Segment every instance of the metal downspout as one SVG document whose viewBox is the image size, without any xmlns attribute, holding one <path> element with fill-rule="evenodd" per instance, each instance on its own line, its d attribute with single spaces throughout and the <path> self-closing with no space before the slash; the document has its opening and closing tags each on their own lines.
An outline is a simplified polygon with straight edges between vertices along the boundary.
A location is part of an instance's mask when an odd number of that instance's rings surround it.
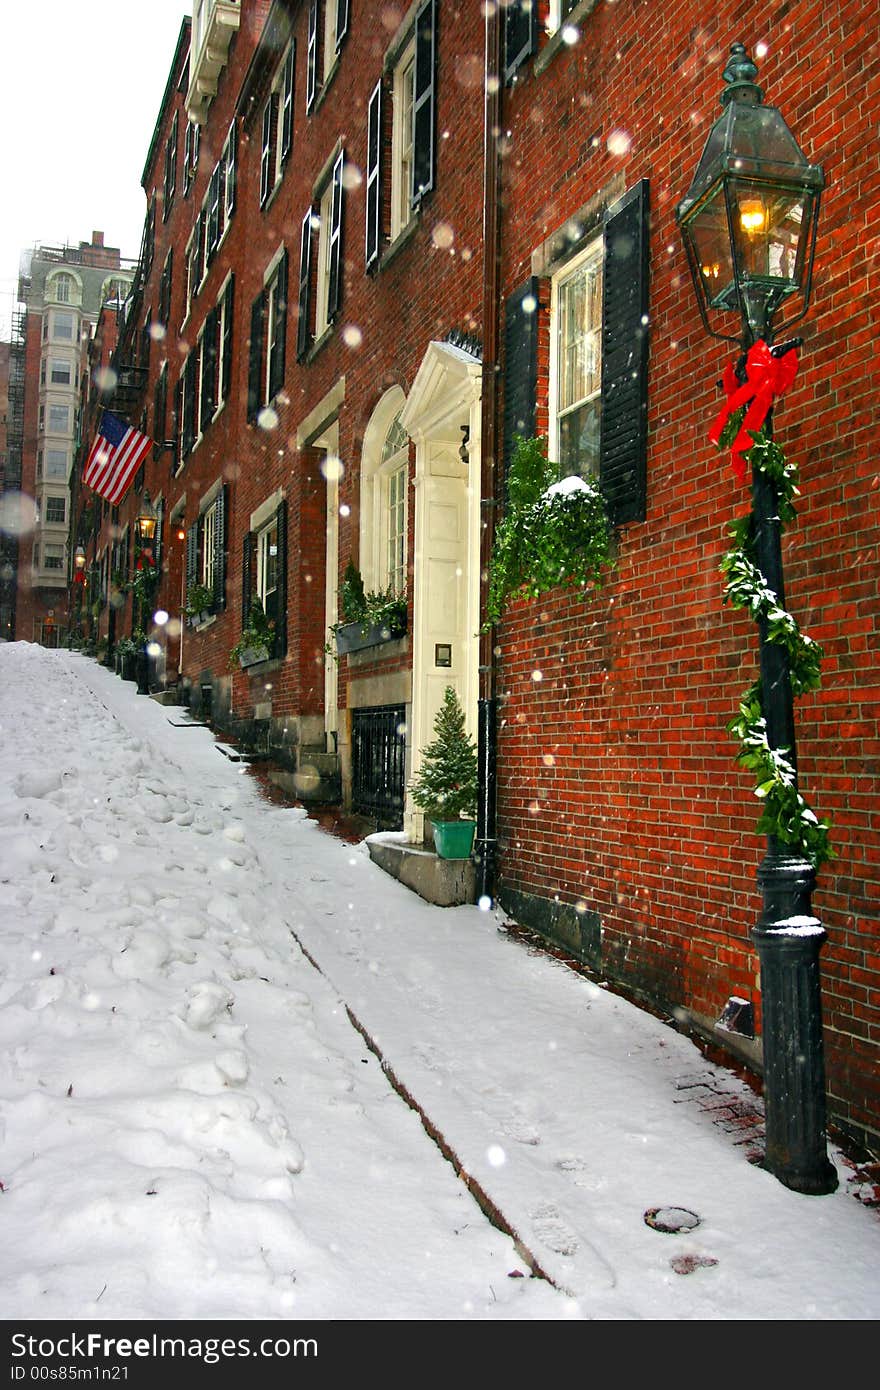
<svg viewBox="0 0 880 1390">
<path fill-rule="evenodd" d="M 483 342 L 482 366 L 481 435 L 482 440 L 481 481 L 480 614 L 485 614 L 489 564 L 493 545 L 496 499 L 497 400 L 498 392 L 499 238 L 500 158 L 498 150 L 502 86 L 501 53 L 503 12 L 499 6 L 486 6 L 484 80 L 483 281 L 482 304 Z M 494 901 L 496 862 L 496 681 L 494 628 L 479 632 L 478 756 L 479 768 L 479 792 L 475 849 L 477 901 Z"/>
</svg>

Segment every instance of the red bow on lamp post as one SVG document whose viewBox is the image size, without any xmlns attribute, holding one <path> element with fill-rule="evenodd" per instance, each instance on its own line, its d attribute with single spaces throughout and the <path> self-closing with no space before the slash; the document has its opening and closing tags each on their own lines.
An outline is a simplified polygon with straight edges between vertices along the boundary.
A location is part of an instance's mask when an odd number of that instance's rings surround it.
<svg viewBox="0 0 880 1390">
<path fill-rule="evenodd" d="M 747 465 L 744 455 L 753 445 L 752 433 L 760 430 L 776 397 L 780 396 L 791 386 L 797 373 L 798 361 L 796 353 L 790 349 L 781 356 L 774 356 L 773 351 L 763 339 L 758 339 L 750 349 L 745 360 L 746 381 L 742 383 L 736 374 L 736 363 L 729 363 L 724 371 L 723 386 L 727 399 L 717 416 L 709 433 L 709 438 L 717 445 L 729 416 L 743 406 L 749 404 L 731 448 L 731 458 L 739 483 L 747 482 Z"/>
</svg>

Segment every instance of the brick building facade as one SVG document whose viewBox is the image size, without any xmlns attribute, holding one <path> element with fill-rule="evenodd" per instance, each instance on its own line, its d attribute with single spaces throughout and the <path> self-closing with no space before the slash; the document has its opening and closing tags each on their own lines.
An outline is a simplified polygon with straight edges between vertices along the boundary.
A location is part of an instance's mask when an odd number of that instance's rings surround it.
<svg viewBox="0 0 880 1390">
<path fill-rule="evenodd" d="M 731 996 L 751 1002 L 760 1029 L 760 996 L 749 930 L 757 913 L 755 801 L 725 729 L 756 661 L 753 625 L 721 605 L 726 523 L 749 505 L 729 466 L 706 440 L 726 351 L 703 336 L 674 214 L 701 152 L 732 40 L 767 43 L 760 79 L 828 180 L 801 374 L 778 412 L 777 431 L 802 464 L 800 517 L 785 546 L 789 603 L 826 650 L 822 689 L 798 703 L 799 763 L 810 799 L 833 818 L 836 857 L 820 875 L 829 1096 L 834 1117 L 861 1137 L 877 1141 L 876 760 L 876 525 L 869 439 L 878 415 L 870 373 L 869 291 L 880 182 L 869 122 L 879 74 L 869 55 L 867 0 L 829 12 L 797 2 L 769 18 L 722 2 L 709 21 L 690 4 L 662 14 L 638 0 L 496 7 L 434 0 L 375 8 L 342 1 L 212 4 L 183 26 L 143 176 L 149 211 L 138 279 L 116 363 L 138 387 L 126 410 L 157 442 L 135 490 L 87 536 L 91 563 L 128 534 L 145 490 L 161 514 L 158 671 L 223 727 L 270 749 L 305 797 L 334 797 L 421 836 L 405 790 L 449 682 L 485 741 L 497 725 L 497 892 L 505 908 L 753 1061 L 757 1046 L 716 1026 Z M 561 589 L 511 606 L 494 634 L 480 634 L 492 519 L 504 500 L 501 464 L 516 432 L 545 437 L 554 459 L 576 439 L 577 467 L 599 475 L 615 520 L 616 565 L 601 589 L 584 597 Z M 357 651 L 333 653 L 347 563 L 357 564 L 367 590 L 406 597 L 406 617 Z M 602 303 L 612 304 L 624 288 L 634 354 L 618 407 L 603 384 Z M 573 403 L 561 395 L 562 318 L 574 295 L 590 347 L 591 383 Z M 230 658 L 256 598 L 273 625 L 268 650 L 250 666 Z M 615 465 L 615 412 L 636 421 L 639 469 Z"/>
</svg>

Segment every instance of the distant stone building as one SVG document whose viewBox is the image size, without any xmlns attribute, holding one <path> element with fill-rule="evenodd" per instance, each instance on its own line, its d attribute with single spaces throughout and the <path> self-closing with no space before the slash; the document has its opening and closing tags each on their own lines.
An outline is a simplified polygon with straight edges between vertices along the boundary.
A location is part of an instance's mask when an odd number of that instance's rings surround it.
<svg viewBox="0 0 880 1390">
<path fill-rule="evenodd" d="M 27 505 L 34 503 L 29 525 L 24 518 L 17 553 L 15 637 L 54 646 L 65 638 L 68 620 L 70 493 L 71 468 L 78 437 L 79 399 L 83 355 L 103 304 L 123 305 L 133 279 L 133 267 L 123 262 L 118 249 L 104 246 L 104 232 L 94 231 L 91 240 L 75 246 L 39 245 L 24 255 L 18 293 L 23 306 L 24 382 L 20 488 Z"/>
</svg>

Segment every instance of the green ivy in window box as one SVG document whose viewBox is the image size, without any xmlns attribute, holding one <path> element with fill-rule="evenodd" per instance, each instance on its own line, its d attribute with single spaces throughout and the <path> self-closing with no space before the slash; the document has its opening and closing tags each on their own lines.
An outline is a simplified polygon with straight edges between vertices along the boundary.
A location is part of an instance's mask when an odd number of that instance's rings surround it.
<svg viewBox="0 0 880 1390">
<path fill-rule="evenodd" d="M 214 601 L 213 591 L 201 583 L 193 583 L 188 586 L 186 603 L 183 610 L 189 617 L 194 618 L 209 614 L 213 607 Z"/>
<path fill-rule="evenodd" d="M 238 641 L 230 651 L 229 663 L 232 668 L 239 667 L 243 669 L 258 662 L 269 659 L 273 648 L 275 635 L 273 622 L 266 616 L 261 600 L 255 595 L 250 604 L 247 623 L 242 632 Z"/>
<path fill-rule="evenodd" d="M 507 498 L 504 515 L 496 533 L 490 564 L 486 627 L 499 621 L 513 595 L 534 598 L 558 586 L 585 590 L 601 584 L 604 570 L 612 564 L 612 532 L 603 500 L 594 482 L 577 477 L 558 479 L 558 466 L 548 460 L 544 440 L 519 438 L 507 474 Z"/>
<path fill-rule="evenodd" d="M 336 646 L 328 643 L 326 649 L 332 656 L 389 641 L 407 631 L 407 595 L 396 593 L 390 584 L 385 590 L 365 591 L 363 579 L 357 567 L 350 559 L 347 564 L 339 592 L 341 619 L 329 627 Z"/>
</svg>

